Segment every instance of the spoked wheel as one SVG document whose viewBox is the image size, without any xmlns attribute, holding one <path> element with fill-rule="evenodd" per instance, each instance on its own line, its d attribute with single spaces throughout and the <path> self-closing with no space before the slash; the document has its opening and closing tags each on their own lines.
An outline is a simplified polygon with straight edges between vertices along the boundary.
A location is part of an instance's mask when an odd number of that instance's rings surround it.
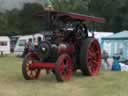
<svg viewBox="0 0 128 96">
<path fill-rule="evenodd" d="M 40 61 L 38 59 L 33 57 L 32 54 L 27 54 L 25 58 L 24 59 L 22 66 L 22 71 L 23 75 L 26 80 L 33 80 L 37 79 L 40 73 L 40 69 L 36 69 L 30 70 L 29 66 L 31 66 L 29 65 L 35 62 Z"/>
<path fill-rule="evenodd" d="M 61 82 L 65 80 L 70 80 L 72 76 L 73 66 L 72 65 L 72 61 L 70 57 L 71 56 L 66 55 L 68 54 L 62 54 L 64 55 L 60 55 L 56 63 L 57 65 L 56 66 L 55 73 L 57 81 L 61 81 Z"/>
<path fill-rule="evenodd" d="M 98 71 L 99 72 L 101 65 L 101 51 L 100 46 L 97 40 L 93 38 L 87 38 L 89 39 L 85 39 L 82 44 L 81 51 L 81 55 L 80 60 L 81 58 L 80 62 L 81 60 L 81 70 L 85 76 L 86 75 L 92 76 L 97 75 Z"/>
</svg>

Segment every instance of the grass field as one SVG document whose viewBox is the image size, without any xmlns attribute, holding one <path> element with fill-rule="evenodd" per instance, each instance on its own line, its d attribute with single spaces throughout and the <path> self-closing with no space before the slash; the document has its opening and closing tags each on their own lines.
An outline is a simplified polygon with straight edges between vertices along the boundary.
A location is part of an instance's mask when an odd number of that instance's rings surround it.
<svg viewBox="0 0 128 96">
<path fill-rule="evenodd" d="M 128 96 L 128 73 L 124 72 L 100 72 L 98 76 L 94 77 L 83 77 L 80 72 L 73 75 L 72 80 L 71 80 L 67 82 L 61 83 L 56 82 L 55 78 L 51 73 L 50 75 L 40 74 L 42 75 L 39 79 L 39 80 L 32 81 L 28 81 L 24 80 L 23 75 L 22 77 L 21 66 L 22 61 L 20 58 L 12 57 L 0 57 L 0 96 Z"/>
</svg>

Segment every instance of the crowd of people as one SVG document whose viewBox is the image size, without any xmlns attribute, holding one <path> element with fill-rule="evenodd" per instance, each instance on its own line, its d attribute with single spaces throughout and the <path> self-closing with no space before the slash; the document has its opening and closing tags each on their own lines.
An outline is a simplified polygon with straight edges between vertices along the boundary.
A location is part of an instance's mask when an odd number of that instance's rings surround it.
<svg viewBox="0 0 128 96">
<path fill-rule="evenodd" d="M 26 42 L 23 54 L 23 57 L 30 51 L 34 49 L 36 45 L 38 47 L 39 47 L 42 41 L 42 38 L 40 37 L 38 37 L 36 41 L 36 39 L 33 40 L 32 38 L 28 39 L 28 41 Z"/>
<path fill-rule="evenodd" d="M 120 54 L 116 54 L 112 57 L 114 58 L 109 58 L 109 56 L 107 52 L 108 51 L 103 50 L 102 57 L 102 69 L 106 70 L 119 71 L 128 71 L 128 64 L 125 62 L 120 61 L 121 54 L 119 55 Z"/>
</svg>

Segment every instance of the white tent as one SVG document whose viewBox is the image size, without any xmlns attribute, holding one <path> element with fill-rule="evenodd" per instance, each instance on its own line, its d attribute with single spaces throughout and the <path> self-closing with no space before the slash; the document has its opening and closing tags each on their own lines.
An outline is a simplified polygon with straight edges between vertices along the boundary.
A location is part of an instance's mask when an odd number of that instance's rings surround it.
<svg viewBox="0 0 128 96">
<path fill-rule="evenodd" d="M 120 56 L 120 60 L 124 61 L 122 60 L 128 60 L 128 31 L 126 30 L 124 31 L 122 31 L 114 34 L 110 36 L 104 37 L 103 36 L 101 44 L 102 50 L 106 50 L 108 53 L 110 57 L 111 57 L 116 54 L 119 54 Z"/>
<path fill-rule="evenodd" d="M 110 36 L 114 34 L 113 32 L 94 32 L 95 39 L 96 37 L 99 41 L 100 44 L 101 42 L 101 38 Z"/>
</svg>

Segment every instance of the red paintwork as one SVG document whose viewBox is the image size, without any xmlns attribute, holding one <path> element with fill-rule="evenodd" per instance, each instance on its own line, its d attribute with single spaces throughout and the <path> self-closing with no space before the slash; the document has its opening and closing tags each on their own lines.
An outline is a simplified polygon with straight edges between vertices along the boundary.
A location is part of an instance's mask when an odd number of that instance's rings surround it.
<svg viewBox="0 0 128 96">
<path fill-rule="evenodd" d="M 90 68 L 89 72 L 90 71 L 91 76 L 96 75 L 97 75 L 98 71 L 99 72 L 101 64 L 101 50 L 99 46 L 98 41 L 95 39 L 90 45 L 88 49 L 88 65 L 87 63 L 89 70 Z"/>
<path fill-rule="evenodd" d="M 42 69 L 48 69 L 55 70 L 56 76 L 59 81 L 68 80 L 72 77 L 72 75 L 73 67 L 74 67 L 72 63 L 74 58 L 72 58 L 76 50 L 75 49 L 82 43 L 79 43 L 79 39 L 72 39 L 75 41 L 69 40 L 64 40 L 58 43 L 63 45 L 61 46 L 57 46 L 58 49 L 57 50 L 58 54 L 56 55 L 58 56 L 57 59 L 56 63 L 44 62 L 40 62 L 40 58 L 41 60 L 39 53 L 37 52 L 32 51 L 30 55 L 30 57 L 35 58 L 36 61 L 30 64 L 29 63 L 28 69 L 31 71 L 30 76 L 32 72 L 37 69 L 39 70 Z M 96 75 L 99 71 L 101 63 L 101 51 L 97 40 L 95 39 L 93 42 L 89 43 L 89 48 L 85 49 L 86 51 L 87 49 L 87 56 L 83 58 L 87 58 L 88 59 L 86 67 L 88 68 L 89 73 L 91 76 Z M 103 18 L 95 17 L 91 16 L 83 15 L 72 13 L 60 12 L 52 11 L 48 12 L 48 11 L 46 12 L 50 14 L 49 15 L 57 16 L 59 20 L 66 21 L 89 21 L 93 22 L 104 23 L 105 21 L 105 19 Z M 39 13 L 40 14 L 35 14 L 39 16 L 43 16 L 43 15 Z M 59 54 L 59 56 L 57 55 Z M 50 59 L 50 56 L 49 57 Z"/>
<path fill-rule="evenodd" d="M 106 19 L 92 16 L 83 15 L 72 13 L 63 13 L 56 15 L 61 17 L 64 16 L 68 16 L 64 18 L 66 19 L 64 20 L 68 19 L 66 20 L 71 21 L 72 19 L 72 21 L 76 20 L 80 21 L 78 20 L 83 21 L 87 21 L 100 23 L 104 23 L 106 21 L 104 20 Z"/>
<path fill-rule="evenodd" d="M 37 68 L 42 69 L 55 69 L 55 65 L 57 64 L 51 63 L 41 62 L 37 62 L 35 63 L 31 63 L 33 64 L 29 65 L 29 68 L 32 70 Z"/>
<path fill-rule="evenodd" d="M 66 48 L 62 47 L 59 47 L 58 50 L 58 54 L 62 55 L 60 54 L 66 54 L 64 53 L 71 55 L 75 52 L 75 49 L 73 44 L 65 43 L 60 43 L 66 45 Z"/>
<path fill-rule="evenodd" d="M 31 70 L 29 67 L 30 65 L 38 60 L 38 56 L 33 53 L 34 54 L 28 53 L 25 58 L 23 63 L 24 65 L 22 67 L 24 71 L 23 72 L 24 76 L 26 80 L 33 80 L 37 79 L 40 74 L 40 70 L 39 69 L 35 69 Z M 34 71 L 34 75 L 33 73 Z M 32 52 L 32 51 L 31 50 L 31 52 Z M 30 61 L 31 61 L 31 62 L 30 63 Z"/>
<path fill-rule="evenodd" d="M 104 18 L 91 16 L 78 14 L 74 13 L 63 12 L 51 11 L 46 11 L 42 12 L 34 13 L 34 15 L 39 16 L 45 16 L 42 14 L 47 13 L 48 13 L 52 15 L 60 17 L 61 20 L 66 21 L 87 21 L 91 22 L 104 23 L 105 21 L 105 19 Z"/>
<path fill-rule="evenodd" d="M 58 75 L 60 80 L 70 80 L 72 76 L 73 69 L 72 60 L 69 55 L 65 54 L 62 54 L 62 56 L 61 54 L 57 60 L 56 65 L 57 63 L 57 67 Z M 66 61 L 66 62 L 65 63 L 65 61 Z"/>
</svg>

